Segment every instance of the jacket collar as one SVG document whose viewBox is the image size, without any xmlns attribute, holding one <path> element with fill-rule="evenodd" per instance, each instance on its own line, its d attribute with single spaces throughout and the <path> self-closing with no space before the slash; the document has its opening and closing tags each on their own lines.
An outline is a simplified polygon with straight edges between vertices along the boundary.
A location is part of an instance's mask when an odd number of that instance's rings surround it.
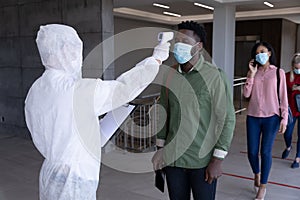
<svg viewBox="0 0 300 200">
<path fill-rule="evenodd" d="M 204 61 L 204 59 L 202 55 L 200 55 L 200 57 L 198 61 L 193 67 L 194 68 L 191 68 L 189 72 L 186 73 L 189 73 L 192 71 L 200 71 L 201 67 L 202 68 Z M 180 65 L 178 65 L 177 70 L 179 73 L 184 74 L 185 74 L 185 72 L 183 72 Z"/>
</svg>

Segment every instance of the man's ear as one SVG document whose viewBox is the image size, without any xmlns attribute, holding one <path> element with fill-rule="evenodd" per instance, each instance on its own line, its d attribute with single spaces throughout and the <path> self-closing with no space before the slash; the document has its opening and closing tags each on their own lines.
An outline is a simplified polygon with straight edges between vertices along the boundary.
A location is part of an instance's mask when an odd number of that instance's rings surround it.
<svg viewBox="0 0 300 200">
<path fill-rule="evenodd" d="M 200 51 L 203 49 L 203 43 L 202 42 L 198 42 L 197 46 L 197 50 Z"/>
<path fill-rule="evenodd" d="M 192 52 L 195 53 L 196 52 L 200 52 L 203 48 L 203 43 L 201 42 L 199 42 L 195 45 L 194 46 Z"/>
</svg>

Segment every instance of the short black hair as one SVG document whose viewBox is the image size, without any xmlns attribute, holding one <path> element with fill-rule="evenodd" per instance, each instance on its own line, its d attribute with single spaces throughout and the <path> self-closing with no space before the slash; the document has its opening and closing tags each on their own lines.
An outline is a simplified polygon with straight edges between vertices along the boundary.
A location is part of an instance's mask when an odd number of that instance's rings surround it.
<svg viewBox="0 0 300 200">
<path fill-rule="evenodd" d="M 194 31 L 195 34 L 200 38 L 200 42 L 204 43 L 203 44 L 204 47 L 206 43 L 206 33 L 205 29 L 203 25 L 193 21 L 185 21 L 184 23 L 184 21 L 179 24 L 178 25 L 178 30 L 185 29 Z"/>
<path fill-rule="evenodd" d="M 270 64 L 275 65 L 276 65 L 276 59 L 275 52 L 272 46 L 272 45 L 267 42 L 263 41 L 256 43 L 253 47 L 251 51 L 251 59 L 254 59 L 255 60 L 256 55 L 256 51 L 259 46 L 263 46 L 267 48 L 269 52 L 270 51 L 271 53 L 271 57 L 270 55 L 269 60 Z"/>
</svg>

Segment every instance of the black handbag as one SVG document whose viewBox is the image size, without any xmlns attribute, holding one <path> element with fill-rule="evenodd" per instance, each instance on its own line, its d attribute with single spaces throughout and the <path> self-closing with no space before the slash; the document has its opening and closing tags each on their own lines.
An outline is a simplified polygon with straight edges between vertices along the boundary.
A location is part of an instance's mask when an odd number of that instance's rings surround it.
<svg viewBox="0 0 300 200">
<path fill-rule="evenodd" d="M 298 112 L 300 112 L 300 94 L 296 94 L 295 96 L 295 100 Z"/>
</svg>

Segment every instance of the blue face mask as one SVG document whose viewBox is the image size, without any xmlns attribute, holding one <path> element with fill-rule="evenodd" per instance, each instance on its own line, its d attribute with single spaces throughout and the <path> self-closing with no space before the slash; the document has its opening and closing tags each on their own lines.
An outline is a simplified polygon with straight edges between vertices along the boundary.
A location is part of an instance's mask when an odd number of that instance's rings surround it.
<svg viewBox="0 0 300 200">
<path fill-rule="evenodd" d="M 178 63 L 182 64 L 186 63 L 191 60 L 194 55 L 191 55 L 191 49 L 194 47 L 191 45 L 179 42 L 174 44 L 174 48 L 173 50 L 174 56 Z"/>
<path fill-rule="evenodd" d="M 294 71 L 295 74 L 300 74 L 300 69 L 295 68 Z"/>
<path fill-rule="evenodd" d="M 262 65 L 266 64 L 269 59 L 268 53 L 260 53 L 256 55 L 256 61 L 260 63 Z"/>
</svg>

